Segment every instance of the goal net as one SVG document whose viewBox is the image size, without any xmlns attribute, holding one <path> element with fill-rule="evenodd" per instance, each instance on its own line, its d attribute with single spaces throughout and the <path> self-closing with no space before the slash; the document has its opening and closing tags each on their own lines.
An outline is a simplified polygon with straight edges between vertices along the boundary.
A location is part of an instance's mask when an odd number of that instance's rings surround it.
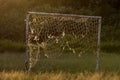
<svg viewBox="0 0 120 80">
<path fill-rule="evenodd" d="M 34 67 L 41 57 L 42 56 L 46 57 L 47 58 L 57 58 L 65 54 L 67 54 L 69 53 L 77 55 L 79 57 L 80 57 L 85 54 L 95 54 L 97 57 L 96 69 L 98 69 L 99 65 L 99 61 L 100 43 L 100 33 L 101 21 L 101 17 L 97 16 L 85 16 L 81 15 L 65 14 L 52 13 L 34 12 L 29 12 L 29 13 L 26 18 L 26 57 L 26 70 L 30 71 L 31 68 Z"/>
</svg>

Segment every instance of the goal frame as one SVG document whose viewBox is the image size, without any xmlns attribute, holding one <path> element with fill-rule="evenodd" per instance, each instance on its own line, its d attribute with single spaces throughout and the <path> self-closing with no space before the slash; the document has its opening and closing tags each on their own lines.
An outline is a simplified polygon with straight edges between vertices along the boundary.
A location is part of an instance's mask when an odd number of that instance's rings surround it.
<svg viewBox="0 0 120 80">
<path fill-rule="evenodd" d="M 53 13 L 39 12 L 28 12 L 26 16 L 26 46 L 25 59 L 25 71 L 28 72 L 29 66 L 29 56 L 28 43 L 28 39 L 29 25 L 29 21 L 30 15 L 35 14 L 47 15 L 54 16 L 66 16 L 77 17 L 90 18 L 98 18 L 99 19 L 98 24 L 98 32 L 97 35 L 98 33 L 97 40 L 97 47 L 96 60 L 96 69 L 94 70 L 98 71 L 99 70 L 100 62 L 100 43 L 101 29 L 101 21 L 102 17 L 100 16 L 89 16 L 83 15 L 69 14 L 65 14 L 57 13 Z"/>
</svg>

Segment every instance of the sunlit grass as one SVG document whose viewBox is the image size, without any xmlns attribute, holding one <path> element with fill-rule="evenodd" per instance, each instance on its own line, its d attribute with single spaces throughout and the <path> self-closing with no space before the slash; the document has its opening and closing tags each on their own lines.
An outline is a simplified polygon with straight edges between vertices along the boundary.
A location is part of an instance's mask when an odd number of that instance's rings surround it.
<svg viewBox="0 0 120 80">
<path fill-rule="evenodd" d="M 72 74 L 72 73 L 59 72 L 55 73 L 57 72 L 52 72 L 48 73 L 50 72 L 40 73 L 34 74 L 36 73 L 31 73 L 27 74 L 23 72 L 17 72 L 11 71 L 13 72 L 1 72 L 0 75 L 0 80 L 120 80 L 120 75 L 116 73 L 106 73 L 108 74 L 101 72 L 97 73 L 99 72 L 91 73 L 87 72 L 79 73 Z"/>
</svg>

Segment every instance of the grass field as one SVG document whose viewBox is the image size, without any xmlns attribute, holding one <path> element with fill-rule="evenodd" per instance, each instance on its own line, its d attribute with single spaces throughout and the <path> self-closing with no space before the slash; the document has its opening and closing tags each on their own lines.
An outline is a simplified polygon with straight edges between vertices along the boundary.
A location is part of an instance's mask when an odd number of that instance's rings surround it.
<svg viewBox="0 0 120 80">
<path fill-rule="evenodd" d="M 120 80 L 120 55 L 118 54 L 106 54 L 102 53 L 100 59 L 100 69 L 97 73 L 95 70 L 95 56 L 91 55 L 83 56 L 79 58 L 77 57 L 65 56 L 62 58 L 53 58 L 51 59 L 41 58 L 37 65 L 33 68 L 32 67 L 32 72 L 28 74 L 26 74 L 24 69 L 25 53 L 0 53 L 0 80 L 40 80 L 38 79 L 43 80 Z"/>
<path fill-rule="evenodd" d="M 23 72 L 1 72 L 0 75 L 0 80 L 120 80 L 120 75 L 116 73 L 109 73 L 109 74 L 98 72 L 100 73 L 89 73 L 87 72 L 81 73 L 82 72 L 73 74 L 71 73 L 60 72 L 58 73 L 52 72 L 48 73 L 50 72 L 43 73 L 39 73 L 35 74 L 34 73 L 30 74 L 27 74 Z"/>
</svg>

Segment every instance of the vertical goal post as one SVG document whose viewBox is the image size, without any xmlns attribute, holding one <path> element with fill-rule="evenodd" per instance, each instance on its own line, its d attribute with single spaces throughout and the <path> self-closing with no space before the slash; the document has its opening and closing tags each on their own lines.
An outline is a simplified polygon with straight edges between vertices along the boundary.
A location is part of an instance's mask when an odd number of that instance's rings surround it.
<svg viewBox="0 0 120 80">
<path fill-rule="evenodd" d="M 58 56 L 63 54 L 66 47 L 73 53 L 78 53 L 78 55 L 81 55 L 83 53 L 96 53 L 96 71 L 99 70 L 99 65 L 100 47 L 100 43 L 101 25 L 101 16 L 88 16 L 84 15 L 66 14 L 55 13 L 37 12 L 28 12 L 28 14 L 26 16 L 26 50 L 25 65 L 25 69 L 26 71 L 30 71 L 30 70 L 36 63 L 38 61 L 39 55 L 41 52 L 44 53 L 45 56 L 50 57 Z M 42 47 L 42 51 L 41 49 Z"/>
</svg>

